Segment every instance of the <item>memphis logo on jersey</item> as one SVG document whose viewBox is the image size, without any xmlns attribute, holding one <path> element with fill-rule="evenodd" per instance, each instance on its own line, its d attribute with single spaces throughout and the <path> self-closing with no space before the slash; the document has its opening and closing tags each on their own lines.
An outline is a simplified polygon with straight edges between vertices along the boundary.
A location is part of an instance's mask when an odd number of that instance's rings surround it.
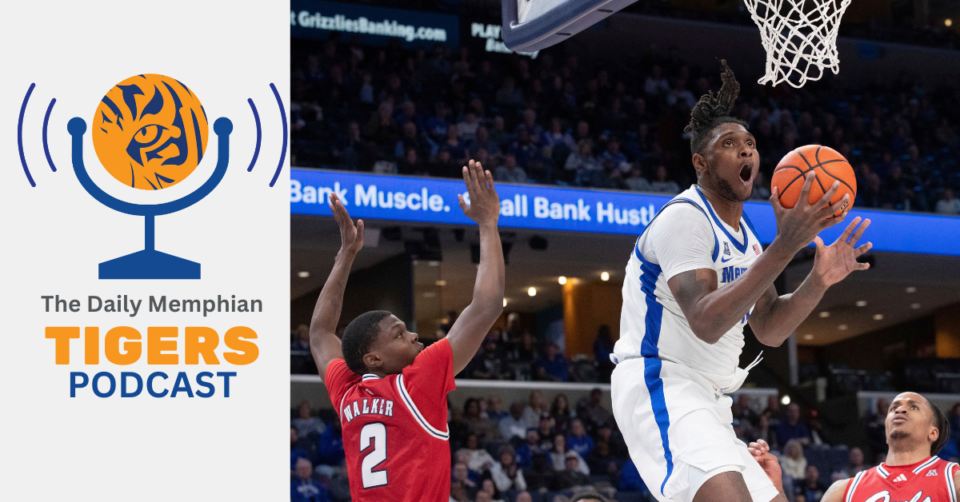
<svg viewBox="0 0 960 502">
<path fill-rule="evenodd" d="M 731 282 L 735 280 L 745 273 L 748 267 L 727 266 L 722 269 L 721 283 L 726 283 Z"/>
<path fill-rule="evenodd" d="M 207 143 L 209 129 L 206 114 L 197 96 L 176 79 L 156 74 L 142 74 L 124 80 L 108 91 L 99 104 L 92 125 L 92 138 L 97 155 L 104 168 L 117 180 L 130 187 L 145 190 L 158 190 L 172 186 L 187 178 L 198 166 L 203 157 Z"/>
</svg>

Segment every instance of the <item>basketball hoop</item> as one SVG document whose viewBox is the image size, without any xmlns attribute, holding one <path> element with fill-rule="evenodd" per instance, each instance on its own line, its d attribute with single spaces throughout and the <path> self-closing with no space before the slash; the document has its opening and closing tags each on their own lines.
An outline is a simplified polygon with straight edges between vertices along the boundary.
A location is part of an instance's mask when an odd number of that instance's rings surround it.
<svg viewBox="0 0 960 502">
<path fill-rule="evenodd" d="M 765 76 L 758 81 L 762 84 L 767 83 L 774 85 L 785 82 L 797 88 L 802 87 L 806 82 L 819 80 L 829 68 L 836 75 L 839 71 L 839 61 L 836 44 L 840 19 L 852 0 L 744 0 L 753 20 L 760 29 L 763 46 L 766 52 Z"/>
</svg>

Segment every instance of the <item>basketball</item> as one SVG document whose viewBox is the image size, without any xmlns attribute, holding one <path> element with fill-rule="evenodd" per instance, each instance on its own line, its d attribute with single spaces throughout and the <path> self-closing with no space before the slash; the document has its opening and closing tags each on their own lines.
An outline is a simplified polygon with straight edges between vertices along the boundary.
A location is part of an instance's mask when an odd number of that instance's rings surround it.
<svg viewBox="0 0 960 502">
<path fill-rule="evenodd" d="M 857 189 L 855 174 L 851 165 L 840 153 L 833 149 L 822 145 L 807 145 L 796 149 L 784 156 L 775 169 L 771 182 L 771 188 L 777 187 L 780 203 L 785 208 L 792 208 L 797 204 L 806 177 L 811 171 L 817 175 L 810 189 L 809 203 L 813 204 L 820 200 L 836 181 L 840 181 L 840 186 L 830 201 L 831 205 L 841 200 L 846 193 L 850 195 L 849 201 L 833 217 L 841 216 L 855 197 Z"/>
</svg>

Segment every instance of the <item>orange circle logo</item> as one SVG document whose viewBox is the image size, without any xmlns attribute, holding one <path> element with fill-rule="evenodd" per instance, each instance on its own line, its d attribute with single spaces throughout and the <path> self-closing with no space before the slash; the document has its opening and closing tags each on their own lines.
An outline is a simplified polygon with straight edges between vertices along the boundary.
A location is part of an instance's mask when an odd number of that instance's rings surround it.
<svg viewBox="0 0 960 502">
<path fill-rule="evenodd" d="M 187 178 L 198 166 L 204 154 L 208 136 L 208 123 L 201 102 L 186 86 L 171 77 L 155 74 L 145 74 L 129 78 L 113 87 L 104 97 L 98 107 L 91 127 L 94 147 L 101 164 L 116 179 L 129 187 L 146 190 L 158 190 L 172 186 Z"/>
</svg>

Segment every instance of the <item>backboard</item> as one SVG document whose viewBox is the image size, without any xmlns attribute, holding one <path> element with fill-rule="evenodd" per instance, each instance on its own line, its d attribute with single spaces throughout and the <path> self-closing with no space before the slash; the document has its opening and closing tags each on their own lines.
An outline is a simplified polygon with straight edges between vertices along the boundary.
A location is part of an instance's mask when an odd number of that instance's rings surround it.
<svg viewBox="0 0 960 502">
<path fill-rule="evenodd" d="M 636 1 L 637 0 L 502 0 L 502 38 L 507 48 L 516 52 L 531 52 L 543 49 L 567 39 Z"/>
</svg>

